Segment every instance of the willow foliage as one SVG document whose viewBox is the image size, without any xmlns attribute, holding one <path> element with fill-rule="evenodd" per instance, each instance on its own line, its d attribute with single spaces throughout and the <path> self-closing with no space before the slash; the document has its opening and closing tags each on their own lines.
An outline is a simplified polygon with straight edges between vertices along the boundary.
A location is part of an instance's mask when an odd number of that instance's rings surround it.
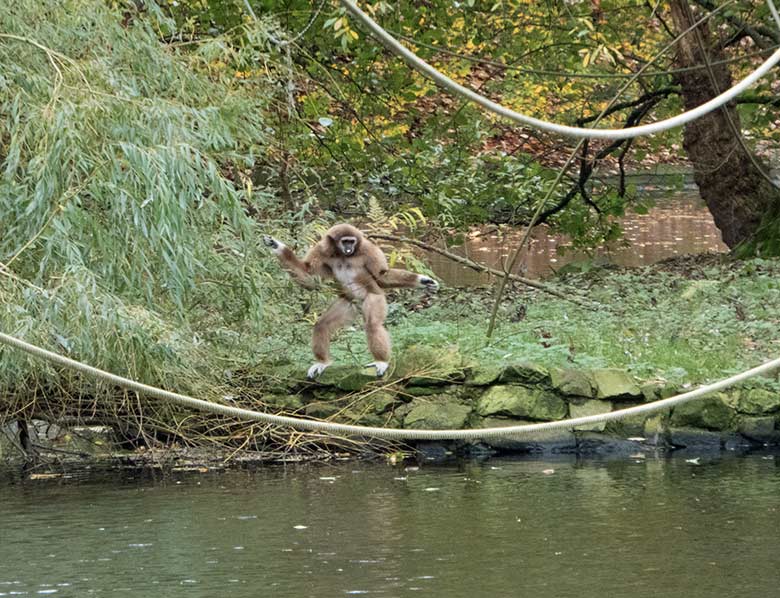
<svg viewBox="0 0 780 598">
<path fill-rule="evenodd" d="M 133 3 L 113 7 L 101 0 L 18 0 L 0 14 L 0 328 L 96 364 L 153 382 L 182 383 L 182 378 L 196 378 L 211 366 L 200 344 L 204 335 L 229 337 L 248 322 L 257 324 L 262 316 L 262 269 L 268 260 L 257 259 L 258 224 L 247 215 L 247 206 L 256 210 L 273 201 L 272 195 L 242 182 L 266 147 L 265 95 L 256 80 L 251 88 L 224 65 L 257 64 L 264 56 L 250 44 L 238 49 L 217 39 L 179 47 L 162 43 L 159 28 L 172 28 L 160 13 L 139 15 Z M 23 380 L 53 380 L 42 364 L 0 348 L 0 387 L 13 388 Z"/>
</svg>

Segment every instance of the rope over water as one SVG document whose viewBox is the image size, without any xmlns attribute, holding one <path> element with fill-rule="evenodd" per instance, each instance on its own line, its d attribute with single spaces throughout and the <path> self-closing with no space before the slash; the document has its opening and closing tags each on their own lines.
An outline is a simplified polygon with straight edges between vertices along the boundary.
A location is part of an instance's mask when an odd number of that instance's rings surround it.
<svg viewBox="0 0 780 598">
<path fill-rule="evenodd" d="M 603 414 L 540 423 L 477 429 L 443 430 L 383 428 L 338 423 L 271 414 L 207 401 L 168 391 L 119 376 L 41 348 L 9 335 L 0 332 L 0 342 L 51 362 L 132 391 L 192 408 L 243 420 L 258 421 L 274 425 L 346 436 L 361 436 L 401 440 L 477 440 L 489 438 L 525 436 L 557 430 L 574 428 L 581 425 L 620 420 L 629 417 L 657 412 L 688 402 L 773 370 L 780 367 L 780 357 L 741 373 L 673 397 Z"/>
</svg>

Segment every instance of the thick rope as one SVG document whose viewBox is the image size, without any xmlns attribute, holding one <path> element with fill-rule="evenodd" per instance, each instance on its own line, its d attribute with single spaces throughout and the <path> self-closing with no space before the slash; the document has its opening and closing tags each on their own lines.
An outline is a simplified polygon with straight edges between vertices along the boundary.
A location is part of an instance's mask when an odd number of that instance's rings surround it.
<svg viewBox="0 0 780 598">
<path fill-rule="evenodd" d="M 600 129 L 573 127 L 542 120 L 509 109 L 456 82 L 433 67 L 401 44 L 364 12 L 351 0 L 340 0 L 341 4 L 370 31 L 383 45 L 406 61 L 409 66 L 427 76 L 446 89 L 478 104 L 497 115 L 541 130 L 577 138 L 594 138 L 618 140 L 659 133 L 685 124 L 721 107 L 747 89 L 780 62 L 780 49 L 776 51 L 760 66 L 740 82 L 714 98 L 695 108 L 670 118 L 645 125 L 616 129 Z M 772 0 L 766 0 L 773 15 L 777 12 Z"/>
<path fill-rule="evenodd" d="M 489 438 L 525 436 L 557 430 L 574 428 L 578 426 L 619 420 L 629 417 L 662 411 L 723 389 L 780 367 L 780 357 L 741 373 L 677 396 L 603 414 L 540 423 L 478 429 L 450 430 L 406 429 L 372 427 L 303 419 L 296 417 L 276 415 L 206 401 L 168 391 L 119 376 L 49 351 L 0 332 L 0 342 L 46 360 L 130 390 L 191 408 L 245 420 L 257 421 L 285 427 L 342 435 L 352 435 L 392 439 L 423 440 L 477 440 Z"/>
</svg>

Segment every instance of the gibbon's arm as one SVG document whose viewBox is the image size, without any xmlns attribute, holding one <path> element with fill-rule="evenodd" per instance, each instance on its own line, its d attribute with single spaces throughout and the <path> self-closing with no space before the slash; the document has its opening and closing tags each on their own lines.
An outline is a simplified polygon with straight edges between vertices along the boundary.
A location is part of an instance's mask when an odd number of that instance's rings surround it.
<svg viewBox="0 0 780 598">
<path fill-rule="evenodd" d="M 384 275 L 377 278 L 378 285 L 383 289 L 396 288 L 424 288 L 431 291 L 436 291 L 439 286 L 438 282 L 429 277 L 421 275 L 406 270 L 390 268 Z"/>
<path fill-rule="evenodd" d="M 309 251 L 303 261 L 298 258 L 292 250 L 283 243 L 267 235 L 263 235 L 263 243 L 271 249 L 277 256 L 283 268 L 289 272 L 302 286 L 309 289 L 313 289 L 317 287 L 317 277 L 325 277 L 329 275 L 328 269 L 325 265 L 319 258 L 316 245 Z"/>
<path fill-rule="evenodd" d="M 386 257 L 380 248 L 375 245 L 368 240 L 364 240 L 360 249 L 364 255 L 364 263 L 365 267 L 373 278 L 378 280 L 389 270 L 389 266 Z"/>
</svg>

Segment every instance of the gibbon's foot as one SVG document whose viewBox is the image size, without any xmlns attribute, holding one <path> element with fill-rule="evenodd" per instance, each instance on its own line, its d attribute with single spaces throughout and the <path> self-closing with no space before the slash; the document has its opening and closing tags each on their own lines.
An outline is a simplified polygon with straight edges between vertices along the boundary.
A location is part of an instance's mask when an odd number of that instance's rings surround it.
<svg viewBox="0 0 780 598">
<path fill-rule="evenodd" d="M 315 362 L 308 370 L 307 374 L 307 378 L 311 380 L 319 376 L 331 363 L 329 362 Z"/>
<path fill-rule="evenodd" d="M 285 247 L 285 245 L 281 242 L 268 235 L 263 235 L 262 239 L 264 244 L 270 248 L 276 255 L 281 254 Z"/>
<path fill-rule="evenodd" d="M 375 367 L 377 377 L 382 377 L 385 373 L 389 366 L 389 362 L 378 361 L 377 362 L 373 362 L 366 365 L 366 367 Z"/>
<path fill-rule="evenodd" d="M 439 288 L 439 283 L 435 280 L 429 277 L 425 276 L 420 276 L 419 282 L 421 286 L 430 292 L 436 292 Z"/>
</svg>

